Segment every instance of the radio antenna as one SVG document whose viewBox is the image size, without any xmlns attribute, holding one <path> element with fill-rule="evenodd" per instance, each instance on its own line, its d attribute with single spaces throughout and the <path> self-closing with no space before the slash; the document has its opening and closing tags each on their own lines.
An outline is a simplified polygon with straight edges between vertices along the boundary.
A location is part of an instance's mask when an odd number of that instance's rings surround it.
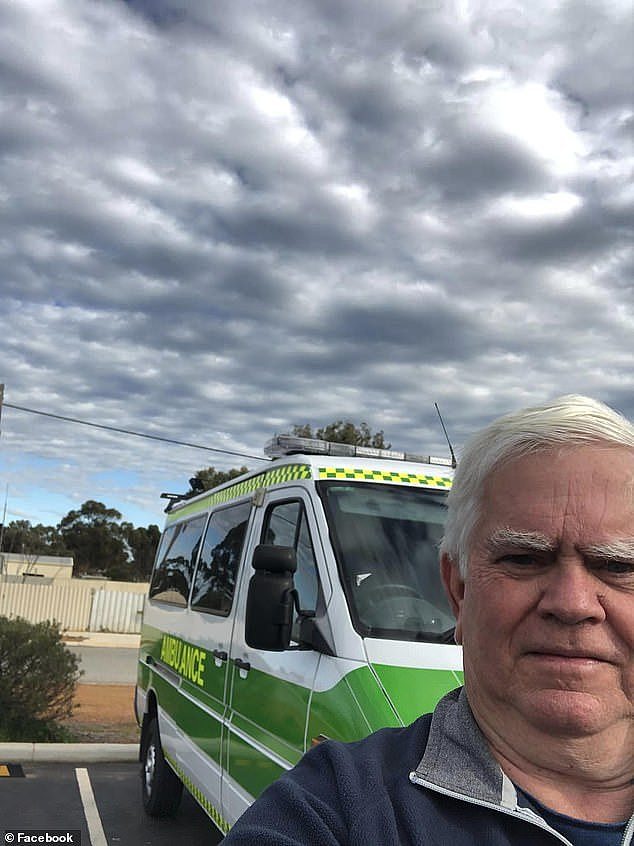
<svg viewBox="0 0 634 846">
<path fill-rule="evenodd" d="M 446 439 L 448 444 L 452 461 L 452 467 L 454 470 L 457 466 L 457 462 L 455 454 L 447 432 L 445 425 L 438 406 L 437 402 L 434 402 L 435 407 Z"/>
</svg>

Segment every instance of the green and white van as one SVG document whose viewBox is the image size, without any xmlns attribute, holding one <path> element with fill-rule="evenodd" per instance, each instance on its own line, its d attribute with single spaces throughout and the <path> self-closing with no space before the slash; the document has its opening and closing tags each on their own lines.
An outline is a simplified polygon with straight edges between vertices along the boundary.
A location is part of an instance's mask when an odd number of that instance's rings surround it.
<svg viewBox="0 0 634 846">
<path fill-rule="evenodd" d="M 462 654 L 453 641 L 453 620 L 438 574 L 438 551 L 453 472 L 449 461 L 279 435 L 266 450 L 275 457 L 265 470 L 246 474 L 211 491 L 170 503 L 144 613 L 135 704 L 142 731 L 140 748 L 143 802 L 149 815 L 174 814 L 184 785 L 224 833 L 269 784 L 293 766 L 308 748 L 326 738 L 354 741 L 384 726 L 404 726 L 431 709 L 446 692 L 462 683 Z"/>
</svg>

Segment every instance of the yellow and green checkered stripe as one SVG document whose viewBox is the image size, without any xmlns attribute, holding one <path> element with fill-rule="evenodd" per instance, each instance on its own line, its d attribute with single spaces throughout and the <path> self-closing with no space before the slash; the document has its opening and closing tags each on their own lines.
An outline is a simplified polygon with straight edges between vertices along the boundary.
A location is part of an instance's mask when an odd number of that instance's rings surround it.
<svg viewBox="0 0 634 846">
<path fill-rule="evenodd" d="M 184 773 L 182 769 L 174 760 L 171 756 L 165 755 L 167 760 L 189 792 L 206 812 L 210 817 L 222 833 L 225 834 L 231 829 L 229 824 L 207 798 L 193 783 Z"/>
<path fill-rule="evenodd" d="M 280 466 L 213 493 L 185 507 L 176 509 L 167 517 L 167 524 L 190 514 L 204 511 L 215 505 L 231 501 L 262 488 L 266 488 L 291 481 L 312 478 L 311 466 L 304 464 L 291 464 Z"/>
<path fill-rule="evenodd" d="M 445 489 L 450 489 L 452 482 L 451 477 L 422 474 L 408 473 L 375 469 L 364 469 L 345 467 L 319 467 L 318 472 L 319 479 L 327 479 L 392 482 Z"/>
</svg>

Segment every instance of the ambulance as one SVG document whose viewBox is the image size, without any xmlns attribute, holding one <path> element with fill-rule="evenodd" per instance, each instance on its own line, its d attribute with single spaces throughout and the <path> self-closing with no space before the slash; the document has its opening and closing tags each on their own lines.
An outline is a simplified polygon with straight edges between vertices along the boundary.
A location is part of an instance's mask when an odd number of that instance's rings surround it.
<svg viewBox="0 0 634 846">
<path fill-rule="evenodd" d="M 150 816 L 175 814 L 185 786 L 223 834 L 272 781 L 295 765 L 306 750 L 327 738 L 355 741 L 382 727 L 406 725 L 431 709 L 446 692 L 462 684 L 462 655 L 453 638 L 454 620 L 439 579 L 438 554 L 453 473 L 450 460 L 281 435 L 274 438 L 265 451 L 272 459 L 265 469 L 246 474 L 210 491 L 170 501 L 144 611 L 134 708 L 141 728 L 140 753 L 143 806 Z"/>
</svg>

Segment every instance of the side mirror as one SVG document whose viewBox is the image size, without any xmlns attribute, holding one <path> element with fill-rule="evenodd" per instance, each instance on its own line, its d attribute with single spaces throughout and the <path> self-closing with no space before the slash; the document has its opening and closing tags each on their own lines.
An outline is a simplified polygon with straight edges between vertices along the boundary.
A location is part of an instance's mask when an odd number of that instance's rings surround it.
<svg viewBox="0 0 634 846">
<path fill-rule="evenodd" d="M 255 572 L 250 580 L 247 597 L 245 624 L 245 640 L 249 647 L 272 651 L 284 651 L 290 644 L 295 598 L 293 575 L 297 568 L 296 553 L 294 548 L 260 544 L 255 548 L 252 563 Z"/>
</svg>

